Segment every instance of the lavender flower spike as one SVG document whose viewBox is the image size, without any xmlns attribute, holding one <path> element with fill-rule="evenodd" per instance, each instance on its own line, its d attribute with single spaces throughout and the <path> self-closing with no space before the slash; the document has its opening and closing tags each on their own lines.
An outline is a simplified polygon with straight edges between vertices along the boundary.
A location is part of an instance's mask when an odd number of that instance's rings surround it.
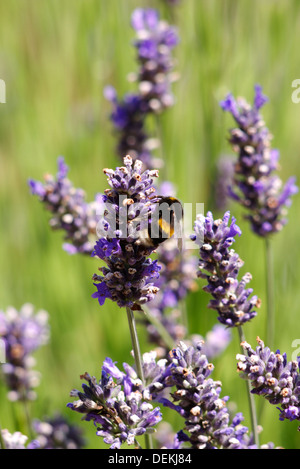
<svg viewBox="0 0 300 469">
<path fill-rule="evenodd" d="M 171 106 L 174 101 L 170 86 L 174 76 L 171 72 L 173 67 L 172 49 L 178 44 L 178 36 L 175 28 L 160 20 L 158 11 L 150 8 L 149 9 L 137 8 L 132 15 L 132 25 L 136 32 L 137 38 L 135 41 L 135 46 L 137 50 L 137 58 L 140 65 L 140 69 L 138 75 L 139 87 L 140 93 L 144 101 L 148 106 L 148 112 L 160 112 L 164 109 Z"/>
<path fill-rule="evenodd" d="M 158 277 L 160 268 L 158 264 L 147 257 L 152 253 L 154 247 L 145 247 L 140 241 L 138 233 L 144 221 L 148 222 L 148 218 L 155 207 L 156 197 L 153 179 L 159 175 L 157 170 L 142 172 L 142 163 L 138 160 L 133 164 L 132 158 L 128 156 L 124 158 L 124 166 L 116 168 L 116 170 L 105 169 L 104 172 L 107 176 L 111 189 L 106 189 L 103 201 L 107 209 L 99 226 L 100 239 L 96 243 L 92 256 L 98 257 L 106 263 L 107 267 L 100 267 L 101 275 L 94 275 L 95 284 L 97 291 L 92 296 L 97 299 L 102 306 L 107 298 L 116 302 L 121 307 L 128 307 L 132 309 L 141 309 L 141 305 L 153 299 L 159 288 L 153 285 L 152 280 Z"/>
<path fill-rule="evenodd" d="M 286 209 L 291 203 L 291 196 L 298 192 L 298 188 L 295 184 L 295 178 L 291 176 L 282 189 L 282 182 L 278 175 L 274 174 L 278 167 L 279 152 L 271 147 L 271 135 L 262 119 L 260 108 L 267 102 L 267 98 L 263 95 L 261 86 L 256 85 L 254 100 L 252 108 L 243 98 L 236 99 L 230 94 L 220 104 L 223 110 L 231 113 L 237 124 L 236 128 L 230 130 L 230 136 L 229 140 L 238 155 L 238 160 L 235 166 L 235 172 L 233 184 L 234 188 L 229 187 L 229 195 L 247 209 L 248 213 L 246 217 L 250 222 L 252 230 L 260 236 L 266 237 L 281 230 L 288 221 L 285 217 Z"/>
<path fill-rule="evenodd" d="M 267 347 L 265 347 L 264 342 L 258 337 L 257 339 L 258 345 L 254 351 L 246 341 L 241 344 L 245 351 L 245 354 L 237 354 L 238 361 L 237 368 L 243 378 L 251 381 L 252 393 L 265 397 L 271 404 L 276 405 L 280 412 L 279 417 L 281 421 L 286 419 L 291 421 L 296 420 L 300 421 L 300 375 L 299 371 L 300 357 L 298 357 L 298 361 L 287 361 L 286 354 L 281 355 L 278 350 L 274 353 Z"/>
<path fill-rule="evenodd" d="M 226 404 L 228 397 L 221 397 L 222 385 L 220 381 L 214 381 L 210 376 L 214 368 L 202 351 L 202 345 L 188 347 L 181 342 L 170 354 L 169 374 L 165 373 L 164 387 L 171 387 L 171 395 L 173 402 L 166 398 L 159 399 L 166 406 L 178 412 L 185 420 L 185 430 L 178 433 L 179 441 L 187 441 L 192 449 L 257 449 L 247 427 L 242 426 L 243 416 L 240 412 L 231 419 Z"/>
<path fill-rule="evenodd" d="M 248 299 L 254 290 L 245 287 L 251 281 L 251 274 L 247 273 L 238 281 L 239 270 L 243 266 L 243 262 L 235 251 L 231 247 L 234 241 L 235 236 L 241 234 L 241 230 L 235 223 L 234 217 L 229 225 L 230 213 L 226 212 L 222 219 L 214 220 L 211 212 L 208 212 L 206 217 L 199 214 L 194 226 L 195 235 L 190 236 L 200 247 L 200 256 L 198 276 L 206 280 L 207 284 L 204 288 L 205 291 L 211 294 L 213 298 L 209 303 L 208 307 L 216 310 L 219 315 L 218 320 L 223 324 L 229 327 L 233 327 L 241 325 L 251 320 L 257 314 L 254 308 L 260 307 L 260 301 L 255 295 Z"/>
<path fill-rule="evenodd" d="M 82 429 L 70 424 L 62 415 L 57 414 L 52 418 L 47 418 L 42 421 L 35 419 L 33 422 L 33 428 L 36 434 L 36 439 L 40 445 L 40 449 L 83 449 L 85 442 L 82 436 Z"/>
<path fill-rule="evenodd" d="M 159 145 L 158 141 L 148 136 L 145 127 L 145 120 L 148 110 L 148 105 L 139 94 L 126 94 L 120 101 L 117 97 L 117 94 L 113 87 L 107 86 L 104 91 L 104 96 L 112 103 L 112 111 L 110 117 L 115 129 L 115 132 L 118 136 L 117 153 L 122 159 L 124 155 L 130 155 L 134 161 L 138 159 L 142 161 L 145 167 L 149 169 L 153 167 L 151 150 L 155 148 Z"/>
<path fill-rule="evenodd" d="M 82 385 L 82 391 L 73 390 L 70 395 L 79 399 L 67 405 L 69 408 L 83 414 L 83 418 L 88 421 L 94 421 L 97 428 L 97 435 L 103 438 L 105 443 L 110 445 L 110 449 L 118 449 L 125 443 L 131 446 L 138 446 L 137 437 L 155 431 L 155 425 L 162 420 L 162 416 L 159 407 L 153 408 L 152 404 L 148 401 L 148 393 L 144 394 L 141 383 L 133 369 L 124 363 L 125 374 L 108 357 L 104 362 L 102 370 L 102 375 L 99 382 L 87 373 L 80 377 L 88 383 Z"/>
<path fill-rule="evenodd" d="M 49 339 L 48 315 L 45 311 L 41 310 L 34 314 L 34 307 L 30 304 L 24 304 L 19 311 L 12 307 L 8 308 L 5 312 L 0 311 L 0 337 L 5 343 L 5 363 L 1 366 L 5 381 L 9 391 L 8 396 L 9 400 L 13 401 L 20 400 L 33 400 L 37 397 L 34 388 L 38 386 L 40 377 L 38 372 L 31 369 L 35 363 L 32 353 L 42 345 L 46 344 Z"/>
<path fill-rule="evenodd" d="M 12 434 L 6 429 L 2 429 L 4 430 L 0 430 L 2 435 L 2 437 L 5 447 L 5 449 L 19 450 L 20 449 L 40 449 L 40 446 L 37 440 L 34 440 L 30 442 L 28 442 L 28 437 L 20 432 L 19 431 L 15 432 Z"/>
<path fill-rule="evenodd" d="M 48 174 L 44 176 L 45 182 L 43 183 L 29 179 L 29 184 L 32 194 L 37 195 L 46 208 L 52 215 L 49 223 L 52 229 L 59 229 L 65 232 L 65 243 L 62 247 L 70 254 L 80 253 L 90 255 L 96 238 L 96 227 L 99 216 L 101 212 L 101 206 L 97 197 L 94 202 L 87 203 L 85 199 L 85 192 L 81 189 L 74 188 L 70 180 L 67 178 L 68 168 L 62 157 L 58 157 L 58 170 L 56 178 Z"/>
</svg>

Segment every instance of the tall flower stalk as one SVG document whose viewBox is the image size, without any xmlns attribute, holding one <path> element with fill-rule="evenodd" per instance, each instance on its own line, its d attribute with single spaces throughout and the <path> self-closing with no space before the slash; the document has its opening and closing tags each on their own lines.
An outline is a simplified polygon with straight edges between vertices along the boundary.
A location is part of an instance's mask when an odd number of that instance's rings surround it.
<svg viewBox="0 0 300 469">
<path fill-rule="evenodd" d="M 138 159 L 143 162 L 144 168 L 151 169 L 159 165 L 163 165 L 163 161 L 153 157 L 152 151 L 160 145 L 159 139 L 148 136 L 147 121 L 149 116 L 156 116 L 160 114 L 166 109 L 173 105 L 174 101 L 171 86 L 176 77 L 173 71 L 174 63 L 172 51 L 178 42 L 178 35 L 176 29 L 165 21 L 161 20 L 157 10 L 149 8 L 137 8 L 132 12 L 131 23 L 136 35 L 134 43 L 138 65 L 138 71 L 130 75 L 132 81 L 137 83 L 137 91 L 126 94 L 123 98 L 119 98 L 116 90 L 111 86 L 107 86 L 104 91 L 104 95 L 112 104 L 111 120 L 118 138 L 117 153 L 122 159 L 128 153 L 134 160 Z"/>
<path fill-rule="evenodd" d="M 221 396 L 222 390 L 222 383 L 212 379 L 211 375 L 214 369 L 213 364 L 208 361 L 206 356 L 203 352 L 201 342 L 193 346 L 188 346 L 182 342 L 170 352 L 168 361 L 163 369 L 155 377 L 147 387 L 153 398 L 175 411 L 185 420 L 185 428 L 177 433 L 177 440 L 186 444 L 193 449 L 260 449 L 254 435 L 249 434 L 248 428 L 242 425 L 244 418 L 240 412 L 231 417 L 226 404 L 229 398 Z M 165 389 L 170 389 L 170 394 L 165 396 Z M 273 448 L 272 443 L 263 447 Z"/>
<path fill-rule="evenodd" d="M 274 295 L 274 284 L 271 245 L 271 235 L 281 231 L 287 222 L 286 212 L 291 203 L 291 196 L 298 192 L 294 177 L 289 178 L 284 186 L 276 172 L 279 168 L 279 151 L 271 148 L 271 141 L 272 137 L 262 118 L 260 110 L 267 101 L 267 97 L 263 95 L 261 86 L 256 85 L 253 106 L 249 105 L 243 98 L 235 99 L 231 93 L 220 104 L 223 110 L 231 113 L 238 126 L 230 130 L 229 140 L 234 150 L 238 155 L 238 159 L 234 167 L 233 187 L 228 188 L 230 196 L 244 207 L 247 211 L 245 218 L 249 220 L 251 228 L 255 234 L 265 239 L 266 261 L 267 321 L 267 336 L 269 345 L 273 347 L 275 324 Z"/>
<path fill-rule="evenodd" d="M 2 364 L 1 369 L 6 386 L 8 390 L 7 397 L 12 402 L 21 402 L 23 409 L 28 432 L 30 436 L 32 431 L 31 422 L 31 418 L 29 410 L 29 402 L 36 399 L 36 395 L 35 388 L 39 385 L 40 379 L 40 373 L 33 369 L 35 362 L 33 352 L 49 341 L 49 334 L 48 315 L 46 311 L 42 310 L 34 313 L 34 306 L 28 303 L 22 306 L 19 311 L 13 307 L 9 307 L 5 312 L 0 310 L 0 338 L 5 344 L 5 363 Z M 17 421 L 19 427 L 23 426 Z M 12 409 L 15 413 L 14 405 Z"/>
<path fill-rule="evenodd" d="M 200 255 L 198 276 L 206 280 L 207 284 L 203 289 L 210 294 L 212 298 L 209 303 L 208 307 L 216 310 L 219 314 L 218 319 L 220 322 L 228 327 L 237 327 L 238 329 L 240 338 L 244 336 L 243 327 L 241 327 L 257 315 L 255 308 L 260 307 L 260 301 L 256 295 L 251 296 L 253 290 L 245 287 L 251 279 L 251 275 L 247 273 L 239 280 L 238 275 L 243 262 L 239 256 L 231 247 L 235 240 L 235 235 L 241 235 L 241 229 L 236 225 L 234 217 L 230 223 L 230 213 L 226 212 L 222 219 L 214 220 L 212 213 L 208 212 L 205 218 L 203 214 L 198 215 L 194 228 L 195 234 L 190 237 L 200 246 L 199 255 Z M 258 446 L 257 419 L 255 405 L 254 401 L 248 386 L 247 387 L 254 440 Z"/>
<path fill-rule="evenodd" d="M 263 341 L 257 336 L 258 345 L 255 350 L 251 348 L 251 345 L 245 341 L 242 342 L 243 354 L 237 354 L 238 361 L 237 368 L 243 378 L 247 380 L 252 389 L 252 393 L 262 396 L 280 411 L 279 418 L 282 421 L 286 419 L 292 421 L 296 420 L 300 421 L 300 357 L 298 357 L 298 361 L 287 361 L 286 354 L 280 354 L 279 349 L 274 353 L 270 348 L 265 346 Z"/>
<path fill-rule="evenodd" d="M 142 310 L 142 305 L 146 304 L 153 299 L 159 288 L 154 286 L 152 280 L 158 277 L 160 268 L 156 261 L 152 261 L 149 257 L 155 247 L 147 247 L 141 240 L 139 233 L 142 228 L 143 218 L 148 220 L 155 206 L 156 197 L 153 179 L 158 176 L 158 172 L 150 170 L 142 171 L 142 164 L 138 159 L 133 163 L 131 156 L 125 156 L 124 161 L 124 166 L 111 170 L 105 169 L 104 172 L 107 176 L 110 188 L 104 192 L 103 201 L 106 207 L 99 226 L 102 231 L 102 237 L 97 241 L 92 255 L 99 258 L 105 262 L 107 266 L 100 268 L 101 274 L 93 276 L 97 290 L 93 295 L 102 306 L 107 298 L 116 302 L 120 308 L 126 308 L 137 374 L 144 385 L 144 380 L 141 355 L 134 315 L 134 310 Z M 131 229 L 134 224 L 137 230 L 134 234 Z M 151 445 L 148 438 L 147 447 Z"/>
</svg>

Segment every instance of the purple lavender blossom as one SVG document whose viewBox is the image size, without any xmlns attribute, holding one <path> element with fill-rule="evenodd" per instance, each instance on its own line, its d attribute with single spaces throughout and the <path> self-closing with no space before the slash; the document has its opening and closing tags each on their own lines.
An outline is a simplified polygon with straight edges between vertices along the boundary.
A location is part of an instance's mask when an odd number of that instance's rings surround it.
<svg viewBox="0 0 300 469">
<path fill-rule="evenodd" d="M 211 212 L 208 212 L 206 218 L 202 214 L 198 216 L 194 226 L 195 234 L 191 237 L 200 247 L 200 256 L 198 276 L 206 280 L 208 284 L 202 289 L 212 295 L 213 299 L 209 303 L 208 307 L 216 310 L 219 314 L 218 320 L 228 327 L 232 327 L 241 325 L 251 320 L 257 314 L 253 307 L 260 307 L 260 301 L 255 295 L 248 299 L 254 290 L 246 288 L 246 284 L 250 282 L 251 276 L 249 273 L 245 274 L 239 282 L 238 278 L 239 270 L 243 266 L 243 262 L 235 251 L 231 247 L 234 241 L 235 236 L 241 234 L 241 229 L 235 224 L 235 220 L 233 217 L 229 226 L 230 212 L 225 212 L 223 219 L 214 220 Z"/>
<path fill-rule="evenodd" d="M 271 136 L 262 119 L 260 108 L 267 102 L 267 98 L 263 95 L 261 86 L 256 85 L 254 100 L 252 108 L 243 98 L 236 99 L 230 93 L 220 104 L 223 110 L 230 112 L 237 123 L 238 127 L 230 130 L 230 136 L 229 140 L 238 155 L 238 160 L 235 166 L 234 189 L 229 189 L 229 195 L 247 209 L 248 213 L 246 217 L 250 222 L 252 230 L 260 236 L 265 237 L 273 233 L 280 231 L 287 222 L 285 209 L 291 205 L 291 196 L 298 192 L 294 177 L 290 177 L 282 189 L 282 180 L 274 173 L 278 168 L 279 152 L 271 147 Z"/>
<path fill-rule="evenodd" d="M 92 255 L 106 262 L 107 266 L 100 268 L 102 275 L 94 275 L 95 284 L 97 291 L 92 296 L 97 299 L 102 306 L 107 298 L 117 302 L 120 307 L 128 307 L 132 309 L 141 309 L 141 305 L 146 303 L 153 299 L 159 288 L 153 285 L 153 280 L 159 276 L 160 265 L 148 257 L 155 248 L 146 246 L 139 239 L 139 230 L 145 219 L 147 224 L 149 217 L 155 207 L 156 197 L 153 179 L 158 176 L 158 172 L 147 170 L 142 173 L 142 164 L 138 159 L 133 166 L 132 158 L 128 156 L 124 158 L 124 167 L 119 167 L 114 170 L 105 169 L 104 172 L 107 176 L 111 189 L 106 190 L 103 200 L 107 209 L 99 226 L 101 238 L 97 241 Z"/>
<path fill-rule="evenodd" d="M 34 314 L 34 307 L 30 304 L 24 304 L 19 311 L 12 307 L 8 308 L 5 312 L 0 311 L 0 337 L 5 343 L 5 363 L 1 365 L 2 370 L 8 390 L 8 397 L 10 401 L 23 400 L 35 400 L 36 394 L 33 389 L 38 386 L 40 380 L 40 376 L 38 372 L 32 369 L 35 363 L 32 353 L 40 347 L 48 342 L 49 336 L 48 315 L 45 311 L 41 310 Z"/>
<path fill-rule="evenodd" d="M 107 86 L 104 91 L 104 95 L 111 103 L 113 109 L 110 118 L 113 123 L 115 128 L 115 132 L 118 136 L 117 153 L 120 157 L 127 155 L 131 156 L 133 160 L 140 159 L 143 163 L 145 168 L 152 169 L 157 160 L 152 161 L 152 157 L 151 150 L 158 146 L 158 142 L 148 136 L 145 127 L 145 123 L 148 105 L 139 94 L 126 94 L 122 100 L 118 100 L 116 91 L 113 87 Z"/>
<path fill-rule="evenodd" d="M 156 10 L 137 8 L 132 15 L 131 22 L 137 36 L 134 44 L 137 50 L 137 57 L 139 64 L 139 71 L 135 74 L 131 74 L 132 80 L 138 82 L 138 91 L 134 93 L 128 93 L 122 99 L 118 99 L 116 90 L 111 86 L 107 86 L 104 91 L 104 96 L 112 103 L 112 110 L 110 118 L 114 125 L 115 131 L 118 136 L 117 153 L 122 159 L 126 155 L 131 156 L 134 161 L 138 159 L 142 161 L 145 169 L 151 169 L 159 167 L 164 163 L 157 158 L 153 158 L 152 153 L 160 144 L 158 139 L 149 137 L 146 128 L 147 115 L 155 113 L 159 113 L 173 104 L 174 100 L 171 90 L 171 83 L 177 78 L 172 71 L 174 63 L 172 56 L 172 50 L 178 42 L 178 37 L 175 29 L 159 19 L 159 14 Z"/>
<path fill-rule="evenodd" d="M 229 196 L 229 191 L 231 187 L 233 182 L 234 172 L 234 161 L 232 157 L 225 155 L 221 156 L 217 163 L 217 167 L 216 178 L 214 186 L 216 208 L 223 212 L 228 208 Z"/>
<path fill-rule="evenodd" d="M 109 445 L 111 449 L 119 449 L 125 442 L 130 446 L 139 446 L 137 438 L 142 435 L 148 434 L 153 432 L 156 425 L 162 418 L 161 412 L 159 407 L 155 407 L 149 402 L 148 395 L 144 393 L 141 382 L 132 368 L 128 365 L 124 364 L 125 373 L 121 371 L 111 359 L 107 358 L 104 362 L 103 366 L 101 379 L 97 382 L 96 378 L 86 373 L 80 377 L 88 383 L 82 385 L 82 391 L 74 390 L 70 393 L 72 397 L 76 397 L 79 399 L 67 405 L 69 408 L 83 414 L 83 419 L 89 421 L 93 421 L 97 428 L 97 435 L 103 438 L 104 442 Z"/>
<path fill-rule="evenodd" d="M 181 449 L 183 445 L 183 442 L 179 440 L 178 434 L 174 432 L 170 424 L 166 422 L 161 422 L 158 427 L 155 435 L 155 439 L 158 443 L 159 450 L 160 449 Z"/>
<path fill-rule="evenodd" d="M 184 342 L 195 346 L 197 343 L 202 342 L 202 351 L 206 356 L 209 360 L 213 360 L 222 354 L 227 347 L 231 341 L 232 337 L 230 330 L 221 324 L 216 324 L 206 335 L 204 338 L 199 335 L 192 335 L 187 343 L 186 339 Z"/>
<path fill-rule="evenodd" d="M 18 431 L 11 434 L 8 429 L 4 429 L 2 430 L 1 431 L 2 437 L 5 447 L 5 449 L 14 449 L 12 450 L 21 449 L 40 449 L 40 446 L 37 440 L 34 440 L 30 442 L 27 442 L 28 438 L 27 436 Z"/>
<path fill-rule="evenodd" d="M 247 342 L 242 342 L 242 346 L 245 351 L 245 355 L 237 354 L 238 363 L 237 368 L 243 378 L 251 381 L 252 393 L 265 397 L 271 404 L 276 405 L 280 412 L 279 416 L 280 420 L 296 420 L 300 421 L 300 376 L 299 372 L 300 356 L 297 361 L 287 361 L 286 354 L 281 355 L 279 349 L 274 353 L 267 347 L 265 347 L 264 342 L 258 337 L 257 339 L 258 345 L 254 351 Z M 297 428 L 300 432 L 300 427 Z"/>
<path fill-rule="evenodd" d="M 48 174 L 44 176 L 45 183 L 37 181 L 29 180 L 29 184 L 32 194 L 37 195 L 46 208 L 52 215 L 49 222 L 52 229 L 57 230 L 59 229 L 65 231 L 65 242 L 63 248 L 70 254 L 80 253 L 90 255 L 92 251 L 96 238 L 96 227 L 101 211 L 101 204 L 97 196 L 94 202 L 88 203 L 85 199 L 85 192 L 81 189 L 75 188 L 67 177 L 68 168 L 62 157 L 58 157 L 58 170 L 56 178 Z"/>
<path fill-rule="evenodd" d="M 162 383 L 164 387 L 176 388 L 171 390 L 172 403 L 169 398 L 161 398 L 160 402 L 179 413 L 185 420 L 185 430 L 178 433 L 179 440 L 187 443 L 194 449 L 256 449 L 252 437 L 249 433 L 248 428 L 242 425 L 243 416 L 240 412 L 231 419 L 226 404 L 228 397 L 221 397 L 222 385 L 220 381 L 214 381 L 210 376 L 214 368 L 202 351 L 201 343 L 194 347 L 189 347 L 181 342 L 178 347 L 170 352 L 170 363 L 168 367 L 169 373 L 165 372 L 165 378 Z"/>
<path fill-rule="evenodd" d="M 82 434 L 82 430 L 76 426 L 72 425 L 61 415 L 57 414 L 52 418 L 47 418 L 43 421 L 36 419 L 33 422 L 33 429 L 36 434 L 36 441 L 38 441 L 40 449 L 82 449 L 85 444 Z"/>
<path fill-rule="evenodd" d="M 132 25 L 136 32 L 137 38 L 134 43 L 137 50 L 137 57 L 140 65 L 140 69 L 138 74 L 139 88 L 140 93 L 144 101 L 148 104 L 150 112 L 160 112 L 164 109 L 172 105 L 174 101 L 170 86 L 174 76 L 171 72 L 174 64 L 172 56 L 172 49 L 178 44 L 178 36 L 175 28 L 170 26 L 165 22 L 160 20 L 158 12 L 152 9 L 147 9 L 137 8 L 132 15 Z"/>
</svg>

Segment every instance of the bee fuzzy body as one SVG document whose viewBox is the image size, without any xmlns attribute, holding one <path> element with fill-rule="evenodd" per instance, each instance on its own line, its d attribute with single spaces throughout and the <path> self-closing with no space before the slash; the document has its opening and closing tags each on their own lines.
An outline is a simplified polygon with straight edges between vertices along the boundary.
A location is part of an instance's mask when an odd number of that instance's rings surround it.
<svg viewBox="0 0 300 469">
<path fill-rule="evenodd" d="M 181 202 L 177 199 L 173 197 L 158 196 L 158 201 L 155 205 L 154 210 L 148 220 L 147 226 L 140 231 L 139 236 L 136 242 L 141 245 L 147 248 L 157 248 L 162 243 L 173 236 L 175 233 L 181 247 L 181 230 L 183 214 L 183 210 Z M 180 233 L 178 233 L 178 227 L 180 227 Z"/>
</svg>

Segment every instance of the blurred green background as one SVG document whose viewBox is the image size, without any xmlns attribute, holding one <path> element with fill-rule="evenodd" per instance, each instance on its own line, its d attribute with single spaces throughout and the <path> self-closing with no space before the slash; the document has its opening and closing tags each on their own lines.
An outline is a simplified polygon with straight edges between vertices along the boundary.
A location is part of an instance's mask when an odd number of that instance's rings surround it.
<svg viewBox="0 0 300 469">
<path fill-rule="evenodd" d="M 274 137 L 273 144 L 281 153 L 281 176 L 284 181 L 294 173 L 300 181 L 299 155 L 300 151 L 300 105 L 292 102 L 292 81 L 300 76 L 300 2 L 296 0 L 184 0 L 172 10 L 161 0 L 9 0 L 0 0 L 0 78 L 6 81 L 6 104 L 0 104 L 0 203 L 1 225 L 0 235 L 1 257 L 0 307 L 4 311 L 9 304 L 19 308 L 25 301 L 47 310 L 50 316 L 51 342 L 36 353 L 37 368 L 43 373 L 37 400 L 31 408 L 32 416 L 40 418 L 59 410 L 84 428 L 90 448 L 104 447 L 91 423 L 80 422 L 80 415 L 66 409 L 70 390 L 81 386 L 79 375 L 87 371 L 99 378 L 102 362 L 107 355 L 120 364 L 124 361 L 131 363 L 131 347 L 125 312 L 108 301 L 100 308 L 97 301 L 91 298 L 94 288 L 91 278 L 97 267 L 97 260 L 66 254 L 62 249 L 62 233 L 50 231 L 48 224 L 49 215 L 28 191 L 27 178 L 41 179 L 46 172 L 55 173 L 57 157 L 63 154 L 70 169 L 69 175 L 75 186 L 85 188 L 89 200 L 107 187 L 102 168 L 119 165 L 112 128 L 108 118 L 110 107 L 103 97 L 103 88 L 108 84 L 114 85 L 121 96 L 136 86 L 127 82 L 127 74 L 137 70 L 130 18 L 133 8 L 147 6 L 158 8 L 164 18 L 178 26 L 181 41 L 175 52 L 180 78 L 173 88 L 176 104 L 160 118 L 167 178 L 176 184 L 179 198 L 184 202 L 205 202 L 205 211 L 213 210 L 215 215 L 214 188 L 217 161 L 221 154 L 232 154 L 227 138 L 233 120 L 219 108 L 219 102 L 229 90 L 252 102 L 254 84 L 259 83 L 271 101 L 262 109 L 265 120 Z M 272 241 L 274 257 L 276 313 L 276 346 L 291 359 L 293 340 L 300 338 L 299 313 L 299 222 L 300 196 L 295 196 L 289 214 L 289 224 Z M 264 242 L 251 233 L 239 206 L 231 203 L 230 208 L 243 232 L 234 247 L 245 262 L 243 273 L 249 271 L 253 274 L 252 288 L 263 301 L 258 316 L 245 327 L 246 338 L 254 347 L 257 334 L 265 340 L 265 277 Z M 244 382 L 237 376 L 235 354 L 239 352 L 238 335 L 234 331 L 233 340 L 226 352 L 215 361 L 214 379 L 223 380 L 223 392 L 246 418 L 246 425 L 250 426 Z M 261 442 L 271 441 L 286 448 L 300 448 L 296 422 L 279 422 L 277 408 L 266 404 L 263 416 Z M 186 299 L 191 332 L 205 334 L 217 320 L 215 312 L 207 309 L 208 295 L 200 289 Z M 14 430 L 11 405 L 7 405 L 4 387 L 0 386 L 0 413 L 2 426 Z M 181 420 L 172 414 L 167 414 L 176 431 L 181 428 Z M 142 351 L 148 351 L 149 345 L 142 341 Z"/>
</svg>

